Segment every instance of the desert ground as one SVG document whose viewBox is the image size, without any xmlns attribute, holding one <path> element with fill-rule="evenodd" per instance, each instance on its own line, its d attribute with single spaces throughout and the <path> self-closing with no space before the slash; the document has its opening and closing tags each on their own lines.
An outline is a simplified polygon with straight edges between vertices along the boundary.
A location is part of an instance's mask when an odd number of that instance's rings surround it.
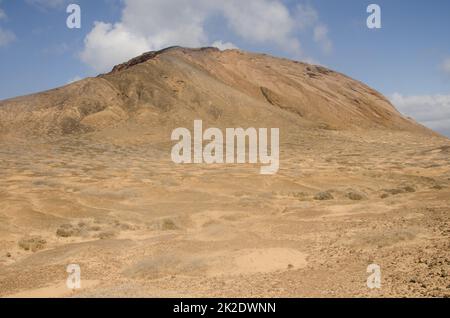
<svg viewBox="0 0 450 318">
<path fill-rule="evenodd" d="M 0 188 L 1 233 L 0 248 L 0 296 L 151 297 L 206 297 L 213 296 L 236 297 L 317 297 L 450 296 L 450 187 L 450 142 L 437 137 L 424 140 L 404 133 L 377 133 L 362 135 L 355 141 L 347 133 L 306 131 L 291 143 L 282 145 L 280 172 L 274 176 L 260 176 L 255 166 L 177 166 L 170 161 L 166 152 L 149 144 L 136 146 L 106 142 L 100 143 L 72 138 L 51 144 L 1 144 L 2 165 Z M 79 264 L 82 270 L 82 289 L 72 292 L 65 287 L 67 264 Z M 380 265 L 382 272 L 382 289 L 370 290 L 366 285 L 366 267 L 372 263 Z M 31 239 L 30 248 L 26 251 L 23 242 Z"/>
<path fill-rule="evenodd" d="M 185 117 L 187 124 L 212 104 L 201 100 L 194 100 L 196 107 L 177 112 L 157 106 L 143 109 L 133 103 L 133 109 L 121 125 L 110 125 L 111 120 L 122 120 L 123 107 L 115 105 L 115 110 L 98 110 L 81 125 L 96 124 L 96 129 L 83 130 L 78 122 L 66 120 L 68 112 L 64 107 L 64 120 L 49 107 L 42 113 L 25 116 L 9 115 L 12 105 L 27 105 L 19 111 L 28 112 L 33 102 L 23 98 L 1 104 L 3 132 L 0 136 L 0 296 L 7 297 L 450 297 L 450 140 L 411 122 L 390 109 L 388 103 L 372 93 L 364 98 L 359 87 L 343 93 L 333 85 L 329 89 L 353 101 L 360 110 L 370 104 L 371 114 L 344 118 L 343 126 L 357 121 L 357 128 L 345 129 L 339 126 L 339 118 L 308 116 L 308 110 L 295 111 L 280 106 L 282 97 L 269 97 L 283 85 L 272 80 L 255 85 L 271 88 L 262 90 L 245 87 L 254 100 L 244 99 L 243 105 L 261 105 L 261 127 L 281 127 L 280 170 L 276 175 L 260 175 L 258 165 L 176 165 L 170 159 L 170 131 Z M 342 76 L 321 72 L 313 76 L 298 79 L 304 94 L 327 94 L 317 89 L 330 76 Z M 66 286 L 68 264 L 78 264 L 81 269 L 81 289 L 69 290 Z M 380 289 L 368 289 L 366 282 L 370 263 L 381 267 L 382 285 Z M 229 119 L 219 100 L 212 101 L 215 106 L 213 117 L 222 125 L 240 124 Z M 173 63 L 178 51 L 142 63 Z M 178 87 L 172 98 L 179 98 L 185 84 L 170 75 L 165 79 Z M 162 93 L 145 97 L 127 92 L 127 98 L 146 99 L 157 105 Z M 245 121 L 240 125 L 254 124 L 250 106 L 239 113 Z M 236 51 L 215 54 L 233 63 Z M 227 77 L 222 74 L 222 82 L 244 84 L 236 77 Z M 53 95 L 30 96 L 39 103 L 44 98 L 56 103 Z M 145 69 L 136 62 L 130 66 L 135 74 Z M 249 72 L 250 67 L 241 63 L 235 71 Z M 80 89 L 84 84 L 76 83 L 62 92 Z M 126 85 L 107 79 L 115 89 Z M 375 126 L 371 118 L 372 110 L 376 110 L 375 121 L 382 117 Z M 24 134 L 10 134 L 15 127 Z M 358 90 L 358 100 L 349 95 Z M 327 105 L 324 100 L 317 100 L 316 105 Z M 207 86 L 222 91 L 222 86 Z M 86 80 L 89 89 L 93 80 Z"/>
</svg>

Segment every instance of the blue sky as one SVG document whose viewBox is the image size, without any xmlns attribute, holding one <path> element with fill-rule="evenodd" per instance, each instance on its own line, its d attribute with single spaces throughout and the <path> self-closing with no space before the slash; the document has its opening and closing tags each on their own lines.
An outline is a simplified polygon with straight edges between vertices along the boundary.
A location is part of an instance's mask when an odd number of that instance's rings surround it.
<svg viewBox="0 0 450 318">
<path fill-rule="evenodd" d="M 312 1 L 278 0 L 217 1 L 211 0 L 0 0 L 0 100 L 61 86 L 75 79 L 93 75 L 109 70 L 111 66 L 146 51 L 173 45 L 234 47 L 319 63 L 363 81 L 386 95 L 402 112 L 443 133 L 450 134 L 450 1 L 444 0 L 425 1 L 421 0 L 351 0 L 341 1 L 319 0 Z M 382 29 L 367 29 L 367 6 L 376 2 L 381 8 Z M 80 4 L 82 29 L 68 29 L 66 8 L 69 3 Z"/>
</svg>

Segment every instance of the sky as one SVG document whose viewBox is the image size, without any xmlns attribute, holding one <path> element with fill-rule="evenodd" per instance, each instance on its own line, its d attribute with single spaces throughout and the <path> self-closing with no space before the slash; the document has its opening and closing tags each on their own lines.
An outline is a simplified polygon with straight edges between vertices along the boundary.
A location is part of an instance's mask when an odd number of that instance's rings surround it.
<svg viewBox="0 0 450 318">
<path fill-rule="evenodd" d="M 326 0 L 89 0 L 0 0 L 0 100 L 58 87 L 82 78 L 109 71 L 114 66 L 144 52 L 175 45 L 191 47 L 214 46 L 224 49 L 233 48 L 265 53 L 323 65 L 359 80 L 380 91 L 403 113 L 450 137 L 450 0 L 373 0 L 369 1 L 359 0 L 331 1 Z M 81 28 L 68 29 L 66 22 L 69 15 L 66 11 L 68 4 L 78 4 L 81 9 Z M 369 4 L 377 4 L 381 9 L 381 29 L 369 29 L 367 23 Z"/>
</svg>

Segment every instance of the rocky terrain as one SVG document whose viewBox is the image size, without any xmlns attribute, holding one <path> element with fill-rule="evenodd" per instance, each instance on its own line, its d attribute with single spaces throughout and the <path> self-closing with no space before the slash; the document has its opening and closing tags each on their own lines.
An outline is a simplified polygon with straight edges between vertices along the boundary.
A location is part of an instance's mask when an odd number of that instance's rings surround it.
<svg viewBox="0 0 450 318">
<path fill-rule="evenodd" d="M 359 82 L 324 67 L 235 50 L 175 48 L 145 54 L 114 68 L 110 73 L 87 79 L 50 91 L 0 102 L 0 296 L 9 297 L 247 297 L 441 297 L 450 296 L 450 141 L 403 116 L 379 93 Z M 280 170 L 275 176 L 260 175 L 258 165 L 175 165 L 170 158 L 172 130 L 178 127 L 192 128 L 193 119 L 202 119 L 208 127 L 280 127 Z M 66 286 L 68 264 L 80 264 L 83 289 L 71 291 Z M 382 274 L 382 288 L 370 290 L 366 284 L 369 264 L 379 264 Z"/>
</svg>

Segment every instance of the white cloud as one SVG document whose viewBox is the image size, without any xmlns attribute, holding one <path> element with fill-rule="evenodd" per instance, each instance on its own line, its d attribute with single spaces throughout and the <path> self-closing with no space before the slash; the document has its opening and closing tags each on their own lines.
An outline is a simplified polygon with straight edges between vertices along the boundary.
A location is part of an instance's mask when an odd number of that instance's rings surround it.
<svg viewBox="0 0 450 318">
<path fill-rule="evenodd" d="M 232 43 L 230 42 L 225 42 L 225 43 L 221 41 L 216 41 L 210 46 L 215 47 L 221 50 L 233 49 L 237 49 L 238 47 Z"/>
<path fill-rule="evenodd" d="M 330 54 L 333 48 L 332 42 L 331 41 L 328 36 L 328 29 L 325 25 L 321 24 L 320 24 L 314 27 L 314 41 L 319 44 L 322 48 L 322 49 L 326 54 Z"/>
<path fill-rule="evenodd" d="M 167 46 L 178 45 L 193 47 L 204 45 L 207 41 L 206 31 L 204 29 L 204 23 L 210 12 L 210 2 L 206 0 L 125 0 L 125 7 L 123 11 L 121 25 L 132 33 L 146 38 L 151 49 L 160 49 Z"/>
<path fill-rule="evenodd" d="M 450 136 L 450 95 L 430 95 L 406 96 L 396 93 L 391 96 L 391 101 L 397 108 L 402 113 L 415 119 L 426 126 L 432 129 L 447 135 Z"/>
<path fill-rule="evenodd" d="M 229 0 L 225 1 L 211 0 L 123 0 L 124 5 L 121 18 L 119 22 L 112 24 L 96 22 L 90 33 L 86 36 L 84 49 L 80 55 L 82 60 L 97 71 L 102 72 L 109 70 L 112 66 L 147 51 L 161 49 L 165 47 L 177 45 L 189 47 L 218 46 L 222 48 L 235 47 L 232 43 L 220 39 L 212 43 L 206 24 L 218 17 L 222 18 L 233 35 L 241 38 L 249 43 L 274 45 L 297 58 L 302 57 L 301 42 L 297 39 L 296 32 L 307 25 L 313 26 L 320 23 L 316 12 L 311 6 L 299 7 L 292 11 L 279 0 Z M 331 47 L 331 43 L 328 39 L 326 26 L 322 25 L 317 31 L 317 42 L 327 50 Z M 298 16 L 303 16 L 304 20 L 299 20 Z"/>
<path fill-rule="evenodd" d="M 0 47 L 5 46 L 9 44 L 15 40 L 16 38 L 13 32 L 0 28 Z"/>
<path fill-rule="evenodd" d="M 115 25 L 97 22 L 92 30 L 85 39 L 85 48 L 80 57 L 86 63 L 92 67 L 96 72 L 103 72 L 107 70 L 117 63 L 120 63 L 151 49 L 150 45 L 144 37 L 132 33 L 128 30 L 120 23 Z"/>
<path fill-rule="evenodd" d="M 322 51 L 326 54 L 330 54 L 333 49 L 333 44 L 331 40 L 328 35 L 329 31 L 326 25 L 320 21 L 318 12 L 314 8 L 309 5 L 305 5 L 299 4 L 296 8 L 295 16 L 298 21 L 299 27 L 304 30 L 313 29 L 313 40 L 321 47 Z"/>
<path fill-rule="evenodd" d="M 447 58 L 443 61 L 442 66 L 442 70 L 447 73 L 450 74 L 450 57 L 448 58 Z"/>
<path fill-rule="evenodd" d="M 299 40 L 293 35 L 296 27 L 296 21 L 287 7 L 278 1 L 262 0 L 248 0 L 244 1 L 232 0 L 223 2 L 221 10 L 228 23 L 229 27 L 239 36 L 245 40 L 254 43 L 274 43 L 281 47 L 293 55 L 300 56 L 301 52 L 301 48 Z"/>
<path fill-rule="evenodd" d="M 4 11 L 0 8 L 0 20 L 6 19 L 6 15 Z"/>
<path fill-rule="evenodd" d="M 26 0 L 27 3 L 33 5 L 34 5 L 42 9 L 57 9 L 62 8 L 67 1 L 68 0 Z"/>
<path fill-rule="evenodd" d="M 5 29 L 0 26 L 0 47 L 2 47 L 6 46 L 15 40 L 16 38 L 15 34 L 11 31 Z M 7 17 L 5 12 L 0 7 L 0 20 L 5 20 Z M 1 4 L 1 0 L 0 0 L 0 4 Z"/>
<path fill-rule="evenodd" d="M 299 4 L 295 9 L 295 18 L 300 28 L 305 29 L 312 27 L 319 22 L 319 17 L 318 13 L 314 8 L 309 5 L 305 5 Z"/>
</svg>

